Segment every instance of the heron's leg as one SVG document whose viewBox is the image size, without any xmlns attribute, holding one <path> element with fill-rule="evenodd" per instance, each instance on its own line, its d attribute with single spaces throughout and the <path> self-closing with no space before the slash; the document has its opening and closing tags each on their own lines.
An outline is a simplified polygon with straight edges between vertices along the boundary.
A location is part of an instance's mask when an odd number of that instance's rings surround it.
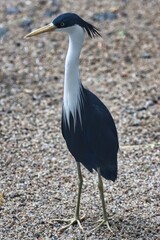
<svg viewBox="0 0 160 240">
<path fill-rule="evenodd" d="M 100 194 L 100 198 L 102 203 L 103 214 L 103 218 L 106 222 L 108 220 L 108 216 L 107 215 L 105 203 L 104 196 L 103 183 L 100 172 L 100 168 L 97 169 L 98 173 L 98 186 Z"/>
<path fill-rule="evenodd" d="M 81 193 L 82 189 L 83 179 L 82 175 L 81 170 L 80 162 L 77 162 L 78 177 L 78 195 L 76 209 L 75 215 L 75 219 L 79 219 L 79 215 L 80 205 Z"/>
<path fill-rule="evenodd" d="M 80 162 L 77 162 L 78 178 L 78 195 L 75 214 L 73 218 L 74 219 L 66 219 L 62 220 L 58 219 L 53 219 L 61 222 L 68 222 L 70 223 L 60 229 L 60 231 L 62 231 L 66 229 L 72 225 L 76 223 L 77 223 L 80 229 L 83 230 L 83 229 L 81 225 L 80 221 L 84 220 L 85 216 L 84 215 L 81 219 L 79 215 L 80 205 L 81 193 L 82 189 L 83 179 L 82 175 L 81 170 Z"/>
<path fill-rule="evenodd" d="M 106 209 L 104 197 L 103 183 L 102 178 L 100 172 L 100 168 L 97 168 L 98 176 L 98 186 L 100 194 L 100 198 L 102 203 L 103 215 L 103 219 L 98 221 L 101 223 L 91 231 L 96 230 L 101 226 L 106 224 L 109 230 L 112 232 L 112 231 L 109 225 L 108 219 L 108 215 L 106 211 Z"/>
</svg>

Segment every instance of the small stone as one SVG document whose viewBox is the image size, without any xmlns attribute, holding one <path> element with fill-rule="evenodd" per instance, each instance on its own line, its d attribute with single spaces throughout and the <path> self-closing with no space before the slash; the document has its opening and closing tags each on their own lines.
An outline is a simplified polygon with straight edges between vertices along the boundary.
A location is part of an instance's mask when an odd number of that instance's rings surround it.
<svg viewBox="0 0 160 240">
<path fill-rule="evenodd" d="M 128 17 L 128 14 L 125 12 L 121 12 L 121 16 L 124 17 Z"/>
<path fill-rule="evenodd" d="M 16 42 L 15 44 L 18 48 L 19 46 L 20 48 L 21 44 L 20 42 Z"/>
<path fill-rule="evenodd" d="M 140 120 L 138 118 L 134 117 L 132 121 L 132 126 L 139 126 L 140 124 Z"/>
<path fill-rule="evenodd" d="M 44 11 L 44 16 L 49 17 L 51 17 L 59 11 L 60 7 L 60 2 L 57 0 L 52 0 L 52 4 L 51 2 L 52 5 L 50 9 L 46 9 L 45 13 Z"/>
<path fill-rule="evenodd" d="M 132 63 L 131 57 L 127 55 L 127 56 L 124 57 L 124 61 L 127 63 Z"/>
<path fill-rule="evenodd" d="M 124 71 L 121 73 L 121 77 L 125 77 L 123 78 L 128 77 L 128 73 Z"/>
<path fill-rule="evenodd" d="M 52 6 L 59 8 L 60 6 L 60 1 L 58 0 L 52 0 Z"/>
<path fill-rule="evenodd" d="M 94 14 L 92 18 L 93 20 L 101 22 L 106 20 L 110 20 L 111 21 L 117 19 L 118 17 L 116 12 L 106 12 L 102 13 L 98 13 Z"/>
<path fill-rule="evenodd" d="M 52 235 L 51 238 L 51 240 L 57 240 L 58 238 L 56 236 Z"/>
<path fill-rule="evenodd" d="M 39 4 L 44 5 L 46 4 L 46 0 L 39 0 Z"/>
<path fill-rule="evenodd" d="M 27 28 L 30 27 L 30 26 L 33 22 L 33 20 L 29 18 L 27 19 L 25 19 L 20 22 L 19 26 L 23 28 Z"/>
<path fill-rule="evenodd" d="M 16 7 L 9 7 L 6 9 L 6 13 L 10 15 L 15 14 L 21 13 L 20 12 L 20 10 Z"/>
<path fill-rule="evenodd" d="M 147 100 L 145 104 L 145 109 L 147 109 L 152 106 L 156 104 L 158 102 L 154 100 Z"/>
<path fill-rule="evenodd" d="M 146 59 L 150 59 L 151 57 L 150 53 L 146 52 L 145 52 L 141 54 L 141 58 Z"/>
<path fill-rule="evenodd" d="M 2 27 L 0 27 L 0 38 L 4 37 L 7 32 L 8 32 L 8 28 Z"/>
<path fill-rule="evenodd" d="M 4 194 L 3 192 L 0 192 L 0 206 L 1 206 L 5 203 Z"/>
<path fill-rule="evenodd" d="M 44 12 L 44 16 L 48 17 L 52 17 L 56 12 L 52 10 L 48 9 Z"/>
</svg>

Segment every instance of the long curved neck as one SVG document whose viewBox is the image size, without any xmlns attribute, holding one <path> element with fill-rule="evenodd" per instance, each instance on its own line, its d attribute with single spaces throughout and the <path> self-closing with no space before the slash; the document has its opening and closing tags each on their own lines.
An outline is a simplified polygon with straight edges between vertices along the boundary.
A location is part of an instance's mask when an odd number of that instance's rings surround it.
<svg viewBox="0 0 160 240">
<path fill-rule="evenodd" d="M 69 29 L 69 46 L 66 58 L 65 65 L 65 69 L 64 90 L 64 107 L 66 118 L 69 126 L 69 119 L 70 113 L 72 114 L 74 121 L 76 118 L 76 114 L 77 110 L 79 113 L 80 109 L 80 103 L 81 85 L 79 73 L 79 58 L 83 43 L 84 39 L 84 32 L 83 30 L 80 26 L 76 25 Z"/>
</svg>

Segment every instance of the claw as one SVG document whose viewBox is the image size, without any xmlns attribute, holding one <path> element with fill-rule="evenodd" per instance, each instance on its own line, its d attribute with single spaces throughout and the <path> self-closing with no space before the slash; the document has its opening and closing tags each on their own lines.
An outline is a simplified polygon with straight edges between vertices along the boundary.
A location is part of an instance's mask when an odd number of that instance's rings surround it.
<svg viewBox="0 0 160 240">
<path fill-rule="evenodd" d="M 112 229 L 110 227 L 109 223 L 107 219 L 105 220 L 106 219 L 101 220 L 101 219 L 96 222 L 100 222 L 101 223 L 97 225 L 99 226 L 97 226 L 93 229 L 92 230 L 91 232 L 95 231 L 95 232 L 103 225 L 107 225 L 107 226 L 109 230 L 109 231 L 113 233 Z"/>
<path fill-rule="evenodd" d="M 75 217 L 71 219 L 54 219 L 54 221 L 63 222 L 67 222 L 65 223 L 69 222 L 69 224 L 67 224 L 67 225 L 60 228 L 59 231 L 62 232 L 68 228 L 72 225 L 76 224 L 77 223 L 81 231 L 83 231 L 83 226 L 82 228 L 81 221 L 83 221 L 85 219 L 85 215 L 80 218 Z"/>
<path fill-rule="evenodd" d="M 70 223 L 65 226 L 61 227 L 59 231 L 62 232 L 68 228 L 72 225 L 75 225 L 73 224 L 77 223 L 81 231 L 83 231 L 83 228 L 81 224 L 79 219 L 74 219 L 74 218 L 70 220 L 69 219 Z"/>
</svg>

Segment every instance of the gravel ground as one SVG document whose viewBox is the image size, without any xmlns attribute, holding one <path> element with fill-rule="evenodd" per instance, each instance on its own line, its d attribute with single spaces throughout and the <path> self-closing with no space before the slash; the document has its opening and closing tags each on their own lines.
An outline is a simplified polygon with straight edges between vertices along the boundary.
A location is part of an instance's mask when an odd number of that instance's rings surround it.
<svg viewBox="0 0 160 240">
<path fill-rule="evenodd" d="M 25 1 L 19 0 L 9 1 L 1 0 L 0 17 L 0 49 L 1 55 L 0 62 L 1 66 L 0 73 L 0 150 L 1 154 L 0 181 L 0 239 L 7 240 L 15 239 L 56 240 L 86 239 L 93 240 L 107 239 L 114 240 L 159 240 L 158 229 L 160 221 L 158 210 L 159 199 L 158 194 L 159 177 L 158 166 L 160 141 L 159 136 L 159 120 L 158 116 L 160 99 L 158 93 L 160 70 L 160 0 L 143 0 L 99 1 L 83 0 L 76 3 L 72 1 L 45 0 Z M 110 223 L 113 233 L 109 232 L 105 226 L 100 228 L 97 232 L 91 230 L 96 226 L 95 221 L 102 215 L 102 211 L 97 186 L 97 174 L 88 173 L 86 169 L 82 168 L 84 179 L 83 193 L 81 205 L 81 214 L 86 214 L 86 220 L 82 223 L 84 230 L 83 234 L 75 225 L 62 233 L 58 230 L 64 225 L 54 221 L 54 218 L 71 218 L 75 208 L 77 175 L 75 163 L 68 151 L 62 137 L 60 127 L 63 90 L 64 61 L 68 44 L 68 37 L 64 34 L 59 33 L 45 34 L 25 41 L 23 37 L 33 29 L 49 23 L 56 15 L 70 10 L 77 13 L 100 28 L 104 38 L 92 39 L 86 38 L 81 57 L 81 77 L 83 84 L 97 94 L 109 108 L 115 119 L 119 134 L 121 149 L 119 156 L 119 174 L 116 182 L 104 181 L 106 203 L 110 218 Z"/>
</svg>

